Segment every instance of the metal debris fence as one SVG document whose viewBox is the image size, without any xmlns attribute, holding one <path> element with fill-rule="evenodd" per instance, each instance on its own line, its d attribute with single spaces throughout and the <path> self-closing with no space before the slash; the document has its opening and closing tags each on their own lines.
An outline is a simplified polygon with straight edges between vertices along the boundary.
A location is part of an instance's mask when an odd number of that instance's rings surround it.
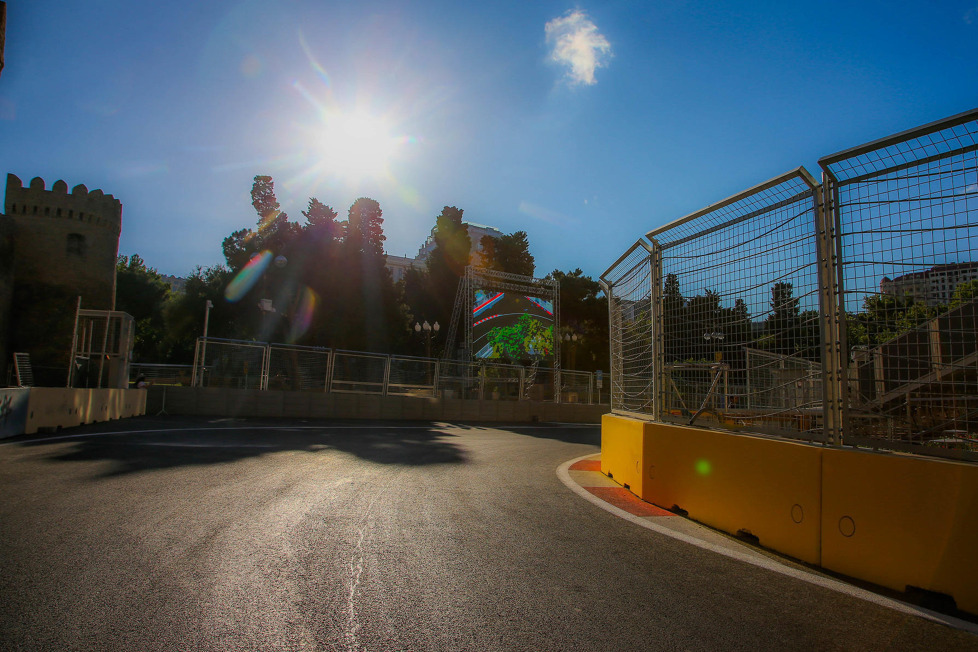
<svg viewBox="0 0 978 652">
<path fill-rule="evenodd" d="M 526 400 L 596 404 L 594 373 L 584 371 L 567 371 L 491 363 L 449 361 L 430 358 L 381 354 L 258 342 L 200 337 L 197 342 L 190 381 L 191 386 L 249 389 L 399 395 L 430 398 L 450 398 L 492 400 Z M 164 365 L 156 365 L 160 377 L 168 377 Z M 149 377 L 149 366 L 138 366 Z"/>
<path fill-rule="evenodd" d="M 609 297 L 612 362 L 612 411 L 660 421 L 769 434 L 836 445 L 859 445 L 978 460 L 978 121 L 978 109 L 822 158 L 820 183 L 802 167 L 646 234 L 600 277 Z"/>
</svg>

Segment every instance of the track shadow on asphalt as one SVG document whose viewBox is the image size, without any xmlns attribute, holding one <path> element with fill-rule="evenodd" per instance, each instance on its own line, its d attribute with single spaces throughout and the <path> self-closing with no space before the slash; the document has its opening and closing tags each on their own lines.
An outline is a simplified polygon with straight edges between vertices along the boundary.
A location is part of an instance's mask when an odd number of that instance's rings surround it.
<svg viewBox="0 0 978 652">
<path fill-rule="evenodd" d="M 124 435 L 101 434 L 118 428 L 85 428 L 90 432 L 70 431 L 72 435 L 82 435 L 77 439 L 33 439 L 20 445 L 33 446 L 67 443 L 68 449 L 60 447 L 47 458 L 53 462 L 112 462 L 113 466 L 96 477 L 101 478 L 179 467 L 224 464 L 286 451 L 320 454 L 331 451 L 346 453 L 376 464 L 414 466 L 467 463 L 465 449 L 454 441 L 458 436 L 435 424 L 420 424 L 409 427 L 379 424 L 319 424 L 297 423 L 268 425 L 224 420 L 220 422 L 185 424 L 134 419 Z"/>
<path fill-rule="evenodd" d="M 600 424 L 576 424 L 570 425 L 542 423 L 538 425 L 520 424 L 511 425 L 486 423 L 481 425 L 484 427 L 536 438 L 550 439 L 567 443 L 574 443 L 600 445 Z"/>
</svg>

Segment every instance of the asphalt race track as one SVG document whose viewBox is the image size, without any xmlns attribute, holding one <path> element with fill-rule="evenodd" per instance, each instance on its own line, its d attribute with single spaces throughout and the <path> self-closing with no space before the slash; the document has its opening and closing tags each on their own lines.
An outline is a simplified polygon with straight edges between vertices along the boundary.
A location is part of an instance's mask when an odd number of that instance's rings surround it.
<svg viewBox="0 0 978 652">
<path fill-rule="evenodd" d="M 548 424 L 486 427 L 452 424 L 386 424 L 141 418 L 0 443 L 0 650 L 521 650 L 977 650 L 978 636 L 703 549 L 615 516 L 570 491 L 555 470 L 569 459 L 599 452 L 599 428 Z"/>
</svg>

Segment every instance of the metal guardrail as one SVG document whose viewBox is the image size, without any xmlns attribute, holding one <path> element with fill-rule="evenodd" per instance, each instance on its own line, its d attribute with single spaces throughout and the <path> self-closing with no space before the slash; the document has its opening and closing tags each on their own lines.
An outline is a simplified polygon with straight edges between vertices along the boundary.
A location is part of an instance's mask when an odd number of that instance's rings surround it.
<svg viewBox="0 0 978 652">
<path fill-rule="evenodd" d="M 420 357 L 404 356 L 214 338 L 198 338 L 194 364 L 190 369 L 190 385 L 201 387 L 223 387 L 247 389 L 398 395 L 432 398 L 457 398 L 491 400 L 526 400 L 596 404 L 598 397 L 594 373 L 583 371 L 558 371 L 504 364 L 454 361 Z M 149 378 L 150 365 L 139 365 Z M 155 365 L 163 375 L 166 365 Z"/>
<path fill-rule="evenodd" d="M 978 109 L 820 159 L 821 184 L 802 167 L 646 234 L 601 276 L 609 301 L 611 332 L 612 410 L 652 419 L 734 430 L 746 430 L 832 444 L 863 445 L 933 455 L 978 459 L 978 202 Z"/>
</svg>

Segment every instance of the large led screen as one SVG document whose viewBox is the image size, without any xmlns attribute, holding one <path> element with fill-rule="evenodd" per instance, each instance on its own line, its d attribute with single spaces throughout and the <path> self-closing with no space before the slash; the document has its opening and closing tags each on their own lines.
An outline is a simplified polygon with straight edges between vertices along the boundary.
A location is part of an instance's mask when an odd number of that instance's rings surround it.
<svg viewBox="0 0 978 652">
<path fill-rule="evenodd" d="M 476 290 L 472 317 L 472 343 L 476 358 L 484 359 L 503 359 L 514 361 L 533 359 L 552 360 L 554 353 L 554 307 L 551 301 L 521 294 L 482 290 Z"/>
</svg>

